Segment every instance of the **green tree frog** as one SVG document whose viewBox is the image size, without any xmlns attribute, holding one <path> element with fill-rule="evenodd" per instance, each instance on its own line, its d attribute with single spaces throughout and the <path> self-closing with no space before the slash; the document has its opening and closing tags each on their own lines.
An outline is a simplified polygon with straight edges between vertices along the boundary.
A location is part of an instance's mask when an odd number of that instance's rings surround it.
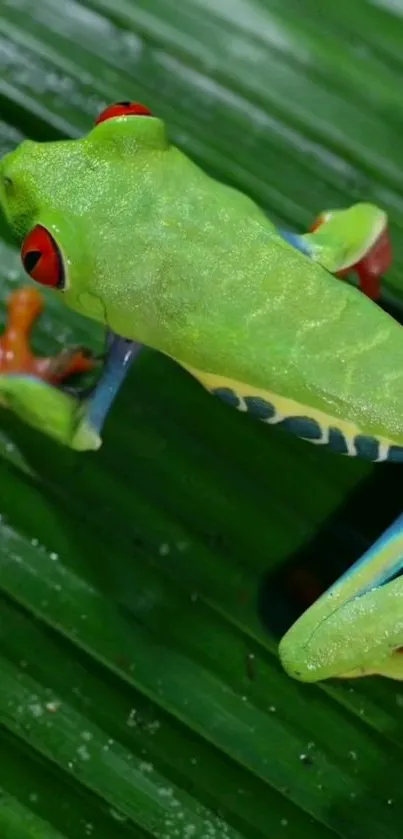
<svg viewBox="0 0 403 839">
<path fill-rule="evenodd" d="M 70 308 L 108 327 L 108 353 L 104 371 L 90 397 L 79 404 L 72 396 L 47 386 L 47 404 L 65 420 L 55 425 L 54 437 L 78 450 L 99 449 L 104 421 L 131 364 L 144 344 L 170 357 L 198 379 L 206 389 L 241 411 L 347 456 L 358 456 L 373 461 L 403 461 L 403 332 L 401 326 L 370 299 L 379 295 L 379 278 L 391 261 L 386 216 L 381 209 L 366 203 L 324 213 L 311 231 L 302 236 L 278 230 L 251 198 L 209 176 L 169 141 L 164 123 L 141 104 L 123 102 L 105 109 L 83 139 L 42 143 L 26 141 L 3 158 L 0 167 L 0 204 L 21 245 L 22 264 L 33 280 L 55 290 Z M 351 609 L 354 619 L 376 623 L 379 609 L 388 627 L 391 621 L 387 586 L 356 600 L 361 579 L 359 570 L 342 587 L 348 598 L 332 591 L 312 607 L 284 639 L 280 652 L 287 671 L 298 678 L 321 678 L 341 674 L 337 663 L 318 666 L 326 642 L 349 672 L 357 670 L 357 660 L 371 672 L 371 640 L 364 649 L 361 631 L 344 636 Z M 17 376 L 3 385 L 32 407 L 34 388 L 32 377 Z M 364 294 L 339 278 L 355 269 Z M 377 550 L 377 557 L 396 549 L 396 537 Z M 343 661 L 345 649 L 353 644 L 357 657 Z M 364 568 L 372 568 L 371 556 Z"/>
</svg>

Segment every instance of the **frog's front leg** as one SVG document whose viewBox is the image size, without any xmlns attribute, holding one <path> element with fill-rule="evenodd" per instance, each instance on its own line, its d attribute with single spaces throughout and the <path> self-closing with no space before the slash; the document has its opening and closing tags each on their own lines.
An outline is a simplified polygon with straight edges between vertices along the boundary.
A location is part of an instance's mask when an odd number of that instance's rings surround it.
<svg viewBox="0 0 403 839">
<path fill-rule="evenodd" d="M 126 377 L 130 365 L 141 349 L 141 345 L 118 336 L 110 332 L 108 336 L 106 358 L 99 381 L 85 396 L 74 388 L 67 387 L 64 383 L 71 375 L 92 371 L 97 363 L 93 355 L 84 349 L 66 348 L 53 357 L 36 356 L 30 347 L 30 335 L 34 324 L 45 307 L 43 297 L 35 288 L 27 287 L 13 292 L 8 299 L 8 319 L 6 328 L 0 338 L 0 404 L 13 410 L 30 425 L 42 431 L 65 445 L 78 450 L 97 450 L 101 444 L 101 432 L 110 409 Z"/>
<path fill-rule="evenodd" d="M 97 366 L 97 359 L 85 348 L 66 348 L 53 357 L 37 356 L 31 347 L 30 340 L 32 329 L 44 308 L 44 298 L 35 288 L 26 287 L 15 291 L 7 299 L 8 315 L 7 324 L 0 338 L 0 409 L 10 409 L 27 424 L 66 445 L 70 445 L 75 426 L 75 419 L 79 401 L 60 387 L 71 375 L 88 372 Z"/>
<path fill-rule="evenodd" d="M 358 275 L 360 289 L 371 299 L 378 300 L 381 294 L 381 280 L 392 264 L 392 251 L 387 226 L 387 217 L 384 211 L 371 204 L 361 203 L 344 210 L 330 210 L 321 214 L 312 226 L 310 233 L 299 236 L 295 234 L 281 234 L 293 245 L 339 278 L 344 278 L 353 271 Z"/>
<path fill-rule="evenodd" d="M 30 287 L 24 287 L 13 292 L 7 300 L 8 316 L 6 327 L 0 338 L 0 375 L 28 375 L 37 377 L 42 380 L 56 385 L 73 375 L 89 372 L 95 367 L 95 361 L 90 352 L 83 348 L 66 348 L 54 357 L 43 357 L 35 355 L 30 345 L 31 332 L 35 323 L 43 311 L 44 305 L 43 297 L 37 289 Z"/>
<path fill-rule="evenodd" d="M 103 371 L 99 380 L 94 388 L 83 402 L 78 411 L 74 434 L 71 443 L 73 449 L 82 450 L 94 447 L 93 443 L 94 439 L 98 439 L 101 445 L 101 433 L 108 415 L 126 377 L 131 365 L 142 349 L 142 345 L 138 343 L 109 332 L 107 343 L 107 353 Z"/>
</svg>

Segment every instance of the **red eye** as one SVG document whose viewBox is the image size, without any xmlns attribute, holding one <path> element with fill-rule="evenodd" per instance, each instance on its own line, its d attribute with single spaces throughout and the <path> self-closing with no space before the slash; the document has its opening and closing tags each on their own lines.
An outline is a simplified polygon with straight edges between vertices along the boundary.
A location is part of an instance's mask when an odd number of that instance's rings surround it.
<svg viewBox="0 0 403 839">
<path fill-rule="evenodd" d="M 21 248 L 21 256 L 24 268 L 31 278 L 40 284 L 55 288 L 62 289 L 65 287 L 65 276 L 63 262 L 59 249 L 55 241 L 49 232 L 42 225 L 36 225 L 23 241 Z"/>
<path fill-rule="evenodd" d="M 145 106 L 139 103 L 126 101 L 114 104 L 102 111 L 95 123 L 97 125 L 107 120 L 123 116 L 152 116 L 151 111 Z"/>
</svg>

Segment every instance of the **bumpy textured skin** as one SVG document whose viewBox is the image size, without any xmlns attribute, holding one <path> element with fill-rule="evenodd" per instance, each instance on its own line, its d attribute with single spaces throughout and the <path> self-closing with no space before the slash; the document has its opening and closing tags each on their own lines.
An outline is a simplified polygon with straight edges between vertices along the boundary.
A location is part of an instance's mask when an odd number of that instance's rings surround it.
<svg viewBox="0 0 403 839">
<path fill-rule="evenodd" d="M 167 141 L 164 124 L 156 118 L 126 117 L 99 124 L 82 140 L 40 144 L 27 141 L 2 160 L 0 200 L 16 233 L 21 239 L 38 222 L 53 233 L 66 262 L 69 286 L 63 297 L 69 306 L 108 325 L 117 333 L 157 349 L 196 371 L 204 371 L 268 390 L 357 425 L 364 435 L 381 435 L 399 445 L 403 444 L 403 333 L 400 326 L 351 286 L 331 277 L 327 271 L 284 240 L 257 206 L 244 195 L 210 178 Z"/>
<path fill-rule="evenodd" d="M 108 326 L 119 336 L 145 344 L 174 358 L 221 398 L 269 423 L 278 423 L 316 443 L 331 439 L 337 451 L 381 459 L 391 452 L 401 458 L 403 442 L 403 331 L 399 325 L 356 289 L 330 275 L 365 257 L 385 227 L 384 213 L 369 205 L 358 205 L 345 215 L 334 212 L 321 232 L 304 237 L 282 236 L 249 198 L 207 176 L 168 141 L 163 123 L 156 118 L 124 117 L 100 123 L 82 140 L 42 144 L 27 142 L 3 159 L 0 168 L 0 201 L 17 236 L 21 239 L 38 223 L 51 232 L 64 259 L 67 281 L 64 299 L 68 306 Z M 398 679 L 402 670 L 396 647 L 402 643 L 400 580 L 379 588 L 401 561 L 402 521 L 393 535 L 389 533 L 360 567 L 317 602 L 289 632 L 279 648 L 284 666 L 293 677 L 312 681 L 334 675 L 359 675 L 377 671 Z M 55 437 L 81 450 L 98 448 L 101 440 L 70 396 L 40 382 L 49 417 L 54 411 Z M 34 411 L 38 381 L 24 377 L 19 391 L 18 377 L 11 377 L 9 398 L 31 406 L 30 422 L 39 425 L 41 418 Z"/>
<path fill-rule="evenodd" d="M 403 610 L 402 606 L 403 588 L 403 578 L 399 576 L 393 579 L 401 570 L 403 561 L 403 514 L 396 520 L 349 571 L 308 609 L 281 640 L 279 651 L 283 666 L 292 677 L 305 682 L 314 682 L 333 677 L 353 678 L 376 674 L 403 681 Z"/>
</svg>

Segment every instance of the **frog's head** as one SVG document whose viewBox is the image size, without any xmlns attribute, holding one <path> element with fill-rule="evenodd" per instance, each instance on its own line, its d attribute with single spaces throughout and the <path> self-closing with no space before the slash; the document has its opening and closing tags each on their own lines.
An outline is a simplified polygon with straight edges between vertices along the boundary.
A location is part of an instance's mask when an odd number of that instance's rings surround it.
<svg viewBox="0 0 403 839">
<path fill-rule="evenodd" d="M 133 103 L 120 103 L 106 109 L 100 116 L 92 130 L 81 139 L 41 143 L 26 140 L 14 151 L 6 155 L 0 163 L 0 204 L 21 246 L 22 261 L 27 272 L 37 282 L 63 292 L 66 304 L 89 317 L 110 325 L 113 319 L 114 299 L 119 294 L 121 307 L 125 305 L 123 289 L 130 283 L 129 262 L 133 262 L 134 222 L 145 229 L 150 205 L 154 201 L 160 163 L 169 150 L 164 123 L 153 116 L 146 107 Z"/>
</svg>

